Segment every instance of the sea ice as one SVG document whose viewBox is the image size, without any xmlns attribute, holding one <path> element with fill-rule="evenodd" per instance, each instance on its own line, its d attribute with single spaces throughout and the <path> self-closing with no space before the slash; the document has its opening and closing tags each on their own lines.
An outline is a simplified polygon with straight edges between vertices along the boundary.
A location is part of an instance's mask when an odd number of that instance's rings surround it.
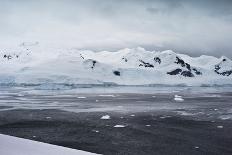
<svg viewBox="0 0 232 155">
<path fill-rule="evenodd" d="M 116 125 L 113 127 L 118 128 L 124 128 L 126 126 L 124 125 Z"/>
<path fill-rule="evenodd" d="M 111 119 L 109 115 L 105 115 L 100 118 L 106 120 L 108 119 Z"/>
</svg>

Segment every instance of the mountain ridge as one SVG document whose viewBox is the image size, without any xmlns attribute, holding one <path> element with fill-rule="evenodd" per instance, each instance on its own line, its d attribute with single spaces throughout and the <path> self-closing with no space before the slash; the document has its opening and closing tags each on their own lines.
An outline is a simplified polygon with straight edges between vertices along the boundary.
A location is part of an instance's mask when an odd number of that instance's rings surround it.
<svg viewBox="0 0 232 155">
<path fill-rule="evenodd" d="M 26 43 L 16 48 L 6 49 L 0 51 L 0 62 L 1 66 L 0 77 L 0 83 L 30 83 L 34 84 L 45 83 L 57 83 L 80 84 L 94 84 L 113 83 L 121 85 L 139 85 L 160 84 L 175 85 L 184 84 L 189 86 L 202 85 L 219 85 L 232 84 L 232 61 L 228 58 L 224 56 L 217 58 L 216 57 L 203 55 L 199 57 L 191 57 L 187 55 L 176 53 L 170 50 L 162 51 L 146 51 L 143 47 L 131 48 L 132 49 L 127 48 L 114 52 L 105 51 L 95 52 L 88 50 L 69 49 L 57 48 L 46 48 L 42 47 L 37 43 Z"/>
</svg>

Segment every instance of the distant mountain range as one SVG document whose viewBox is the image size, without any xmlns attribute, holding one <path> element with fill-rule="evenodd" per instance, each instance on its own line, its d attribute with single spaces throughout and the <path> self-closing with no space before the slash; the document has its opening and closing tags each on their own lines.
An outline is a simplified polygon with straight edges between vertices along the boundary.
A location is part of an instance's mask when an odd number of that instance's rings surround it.
<svg viewBox="0 0 232 155">
<path fill-rule="evenodd" d="M 95 52 L 87 50 L 52 48 L 41 47 L 38 42 L 34 43 L 22 43 L 19 47 L 0 49 L 0 84 L 44 84 L 48 83 L 77 84 L 101 84 L 136 85 L 154 85 L 158 84 L 169 85 L 186 85 L 190 86 L 211 85 L 221 85 L 232 84 L 232 61 L 228 58 L 224 56 L 217 58 L 216 57 L 203 55 L 199 57 L 192 57 L 182 54 L 178 54 L 170 50 L 160 52 L 156 51 L 147 51 L 143 48 L 140 47 L 132 49 L 123 49 L 116 52 L 103 51 L 101 52 Z"/>
</svg>

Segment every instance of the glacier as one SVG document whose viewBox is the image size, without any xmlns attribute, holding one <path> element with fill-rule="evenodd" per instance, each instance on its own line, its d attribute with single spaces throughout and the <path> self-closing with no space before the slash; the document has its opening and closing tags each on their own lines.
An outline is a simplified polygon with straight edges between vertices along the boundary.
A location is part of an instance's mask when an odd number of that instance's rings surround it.
<svg viewBox="0 0 232 155">
<path fill-rule="evenodd" d="M 106 51 L 96 52 L 89 50 L 81 50 L 73 48 L 52 48 L 44 47 L 37 42 L 35 43 L 23 43 L 18 46 L 0 49 L 0 85 L 37 85 L 62 84 L 71 85 L 75 84 L 88 85 L 144 85 L 148 86 L 159 85 L 207 86 L 232 85 L 232 61 L 228 58 L 224 56 L 217 58 L 216 57 L 203 55 L 199 57 L 193 57 L 183 54 L 176 53 L 170 50 L 160 51 L 148 51 L 141 47 L 121 49 L 115 52 Z"/>
</svg>

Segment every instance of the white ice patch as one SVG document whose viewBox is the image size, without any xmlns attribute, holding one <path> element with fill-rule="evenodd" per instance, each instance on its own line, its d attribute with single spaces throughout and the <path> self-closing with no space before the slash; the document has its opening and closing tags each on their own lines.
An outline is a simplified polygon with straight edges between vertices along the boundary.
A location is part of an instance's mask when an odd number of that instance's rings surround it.
<svg viewBox="0 0 232 155">
<path fill-rule="evenodd" d="M 222 126 L 217 126 L 217 128 L 222 129 L 224 127 Z"/>
<path fill-rule="evenodd" d="M 118 128 L 124 128 L 126 126 L 124 125 L 116 125 L 113 127 Z"/>
<path fill-rule="evenodd" d="M 175 101 L 179 102 L 183 102 L 185 100 L 182 98 L 174 98 Z"/>
<path fill-rule="evenodd" d="M 91 130 L 94 132 L 99 133 L 99 131 L 97 130 Z"/>
<path fill-rule="evenodd" d="M 108 115 L 105 115 L 101 117 L 101 119 L 106 120 L 110 119 L 112 118 Z"/>
<path fill-rule="evenodd" d="M 183 116 L 193 116 L 195 114 L 191 113 L 184 111 L 178 111 L 177 113 Z"/>
<path fill-rule="evenodd" d="M 115 95 L 107 94 L 103 94 L 105 95 L 98 95 L 101 97 L 115 97 Z"/>
<path fill-rule="evenodd" d="M 179 102 L 183 102 L 185 100 L 181 97 L 183 96 L 175 95 L 174 98 L 175 101 Z"/>
<path fill-rule="evenodd" d="M 223 115 L 218 117 L 221 119 L 224 120 L 232 119 L 232 115 Z"/>
<path fill-rule="evenodd" d="M 176 95 L 173 97 L 178 98 L 182 98 L 182 96 Z"/>
<path fill-rule="evenodd" d="M 76 98 L 80 99 L 85 99 L 87 97 L 81 96 Z"/>
</svg>

